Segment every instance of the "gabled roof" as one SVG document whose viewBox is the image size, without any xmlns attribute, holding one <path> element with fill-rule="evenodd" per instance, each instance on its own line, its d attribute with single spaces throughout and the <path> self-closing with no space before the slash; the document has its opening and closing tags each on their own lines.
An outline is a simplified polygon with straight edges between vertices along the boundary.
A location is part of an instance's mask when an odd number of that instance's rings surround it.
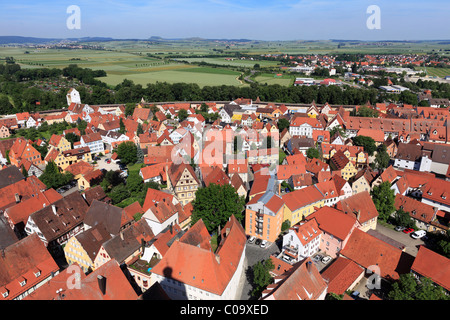
<svg viewBox="0 0 450 320">
<path fill-rule="evenodd" d="M 92 272 L 88 276 L 81 272 L 80 283 L 80 289 L 68 290 L 64 287 L 62 292 L 56 293 L 57 290 L 61 289 L 61 283 L 66 283 L 70 282 L 74 272 L 68 268 L 61 272 L 49 281 L 37 289 L 24 299 L 29 300 L 84 300 L 88 301 L 103 300 L 137 300 L 138 296 L 123 272 L 118 262 L 114 259 L 107 262 Z M 104 295 L 100 290 L 98 276 L 106 280 L 106 290 Z"/>
<path fill-rule="evenodd" d="M 266 290 L 263 293 L 261 300 L 317 300 L 326 292 L 327 286 L 326 282 L 322 278 L 317 268 L 309 257 L 293 265 L 293 267 L 283 275 L 275 278 L 275 283 L 268 286 Z"/>
<path fill-rule="evenodd" d="M 334 208 L 328 206 L 324 206 L 308 216 L 306 220 L 314 219 L 316 220 L 320 229 L 326 233 L 334 236 L 342 241 L 346 239 L 350 234 L 353 229 L 357 224 L 356 218 L 345 214 L 341 211 Z"/>
<path fill-rule="evenodd" d="M 100 185 L 97 185 L 97 186 L 87 189 L 82 195 L 88 204 L 89 205 L 91 205 L 94 200 L 103 201 L 108 198 L 107 197 L 106 194 L 103 189 Z"/>
<path fill-rule="evenodd" d="M 378 267 L 382 278 L 393 280 L 398 280 L 400 275 L 403 274 L 408 273 L 414 260 L 414 257 L 391 245 L 359 229 L 355 229 L 351 235 L 345 247 L 340 253 L 343 256 L 354 261 L 359 265 L 366 269 L 372 266 Z M 370 251 L 366 249 L 370 247 Z"/>
<path fill-rule="evenodd" d="M 290 192 L 282 196 L 282 198 L 288 208 L 292 211 L 294 211 L 305 206 L 319 201 L 325 198 L 324 196 L 319 190 L 316 186 L 312 185 L 296 191 Z"/>
<path fill-rule="evenodd" d="M 157 203 L 165 199 L 168 201 L 172 202 L 174 197 L 172 194 L 168 193 L 158 190 L 150 188 L 148 188 L 147 191 L 144 203 L 142 207 L 144 211 L 145 212 L 155 204 L 153 203 Z"/>
<path fill-rule="evenodd" d="M 17 182 L 21 180 L 26 179 L 25 178 L 17 166 L 11 165 L 12 166 L 8 166 L 0 171 L 0 189 L 7 186 Z"/>
<path fill-rule="evenodd" d="M 179 240 L 180 241 L 187 244 L 208 250 L 213 250 L 210 243 L 211 237 L 202 219 L 200 219 L 190 228 L 188 230 Z"/>
<path fill-rule="evenodd" d="M 206 186 L 209 186 L 210 184 L 214 184 L 222 186 L 225 185 L 230 184 L 230 179 L 220 167 L 216 166 L 215 166 L 213 170 L 205 177 L 204 176 L 203 180 Z"/>
<path fill-rule="evenodd" d="M 85 215 L 88 209 L 88 205 L 87 204 L 80 194 L 75 192 L 70 194 L 48 206 L 31 214 L 30 217 L 37 226 L 45 238 L 49 243 L 54 240 L 69 232 L 69 231 L 82 224 Z"/>
<path fill-rule="evenodd" d="M 422 221 L 429 224 L 435 219 L 438 208 L 437 207 L 433 207 L 420 201 L 414 199 L 400 194 L 395 195 L 395 201 L 394 205 L 397 210 L 401 208 L 404 212 L 409 213 L 410 217 L 414 219 Z"/>
<path fill-rule="evenodd" d="M 347 157 L 342 151 L 343 150 L 338 150 L 330 159 L 330 164 L 333 164 L 334 169 L 337 170 L 341 170 L 346 167 L 346 166 L 350 161 Z"/>
<path fill-rule="evenodd" d="M 52 274 L 52 272 L 56 272 L 60 269 L 39 237 L 34 233 L 21 240 L 3 249 L 0 258 L 0 293 L 8 292 L 8 296 L 6 298 L 0 295 L 0 300 L 11 300 L 28 290 L 37 285 Z M 26 282 L 22 288 L 20 282 L 25 280 Z"/>
<path fill-rule="evenodd" d="M 180 241 L 176 241 L 172 244 L 159 263 L 152 269 L 152 273 L 176 280 L 187 285 L 218 295 L 222 295 L 236 271 L 245 248 L 246 238 L 244 230 L 233 215 L 222 230 L 219 246 L 215 253 L 209 250 Z M 166 273 L 167 267 L 171 269 L 170 275 Z"/>
<path fill-rule="evenodd" d="M 352 260 L 339 256 L 328 268 L 323 271 L 322 276 L 328 283 L 328 287 L 327 292 L 334 293 L 340 295 L 345 293 L 350 287 L 359 277 L 365 270 L 362 268 Z"/>
<path fill-rule="evenodd" d="M 3 210 L 19 201 L 23 201 L 42 192 L 48 188 L 35 176 L 31 176 L 25 179 L 9 185 L 0 189 L 0 209 Z M 16 200 L 16 193 L 18 198 Z"/>
<path fill-rule="evenodd" d="M 89 172 L 94 170 L 94 167 L 90 164 L 82 160 L 68 166 L 65 170 L 66 172 L 70 172 L 71 173 L 75 176 L 79 174 L 84 175 Z"/>
<path fill-rule="evenodd" d="M 121 264 L 128 258 L 134 254 L 142 245 L 143 241 L 145 243 L 150 242 L 154 238 L 154 234 L 145 219 L 141 219 L 134 223 L 120 232 L 120 233 L 112 237 L 111 239 L 104 242 L 102 246 L 111 258 L 117 261 Z"/>
<path fill-rule="evenodd" d="M 15 224 L 23 223 L 25 225 L 30 215 L 46 206 L 47 206 L 64 197 L 61 195 L 52 188 L 42 192 L 40 192 L 33 197 L 31 197 L 8 208 L 4 211 L 8 214 L 9 219 Z"/>
<path fill-rule="evenodd" d="M 302 244 L 304 246 L 305 246 L 312 241 L 317 238 L 320 237 L 321 233 L 317 222 L 315 219 L 308 219 L 308 221 L 297 224 L 290 228 L 297 237 Z"/>
<path fill-rule="evenodd" d="M 80 244 L 91 260 L 93 262 L 103 243 L 110 239 L 111 239 L 111 234 L 103 224 L 99 223 L 93 227 L 75 236 L 77 240 Z"/>
<path fill-rule="evenodd" d="M 415 272 L 421 276 L 430 278 L 433 282 L 444 288 L 445 290 L 450 291 L 450 260 L 444 256 L 441 255 L 421 245 L 411 267 L 411 271 Z"/>
<path fill-rule="evenodd" d="M 336 207 L 345 213 L 357 218 L 360 224 L 361 224 L 374 218 L 378 217 L 379 214 L 368 191 L 363 191 L 344 199 L 337 203 Z"/>
<path fill-rule="evenodd" d="M 91 204 L 88 210 L 85 215 L 84 220 L 84 224 L 93 227 L 100 223 L 103 224 L 110 234 L 117 235 L 120 231 L 123 226 L 133 221 L 123 211 L 123 209 L 97 200 L 94 200 Z"/>
</svg>

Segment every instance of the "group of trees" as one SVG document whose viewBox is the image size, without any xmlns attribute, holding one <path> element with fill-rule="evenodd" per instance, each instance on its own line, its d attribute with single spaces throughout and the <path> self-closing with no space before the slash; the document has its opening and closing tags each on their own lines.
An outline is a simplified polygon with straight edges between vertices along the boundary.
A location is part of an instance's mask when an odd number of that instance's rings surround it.
<svg viewBox="0 0 450 320">
<path fill-rule="evenodd" d="M 223 228 L 230 216 L 234 215 L 238 221 L 242 222 L 244 217 L 243 212 L 245 204 L 245 200 L 244 197 L 240 197 L 232 186 L 228 184 L 223 186 L 214 184 L 210 184 L 208 187 L 200 188 L 196 191 L 195 200 L 192 202 L 193 208 L 191 219 L 192 226 L 200 219 L 204 222 L 207 229 L 210 233 L 218 231 L 219 227 Z"/>
<path fill-rule="evenodd" d="M 73 176 L 70 172 L 62 173 L 60 171 L 57 165 L 53 161 L 49 161 L 43 173 L 39 178 L 48 188 L 52 188 L 56 189 L 62 186 L 66 185 L 71 181 L 73 180 Z"/>
</svg>

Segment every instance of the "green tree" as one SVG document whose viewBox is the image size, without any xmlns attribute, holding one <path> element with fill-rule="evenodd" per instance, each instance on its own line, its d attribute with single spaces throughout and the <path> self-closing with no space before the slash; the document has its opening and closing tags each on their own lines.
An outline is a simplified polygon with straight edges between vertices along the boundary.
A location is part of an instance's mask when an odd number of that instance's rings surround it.
<svg viewBox="0 0 450 320">
<path fill-rule="evenodd" d="M 385 181 L 378 186 L 375 186 L 372 191 L 372 199 L 379 214 L 379 218 L 384 221 L 387 221 L 392 213 L 395 211 L 395 194 L 393 189 L 391 189 L 391 185 L 389 181 Z"/>
<path fill-rule="evenodd" d="M 28 177 L 28 173 L 25 168 L 25 166 L 22 166 L 22 174 L 26 179 Z"/>
<path fill-rule="evenodd" d="M 120 118 L 119 123 L 119 133 L 124 134 L 126 133 L 126 128 L 122 118 Z"/>
<path fill-rule="evenodd" d="M 408 212 L 406 212 L 401 208 L 399 208 L 399 209 L 395 211 L 393 218 L 394 223 L 397 225 L 404 226 L 404 227 L 413 228 L 415 227 L 415 223 L 414 222 L 410 216 Z"/>
<path fill-rule="evenodd" d="M 268 259 L 264 261 L 259 261 L 252 267 L 253 279 L 253 289 L 251 293 L 252 297 L 259 297 L 266 287 L 273 282 L 273 279 L 269 272 L 274 269 L 274 265 L 271 259 Z"/>
<path fill-rule="evenodd" d="M 80 136 L 78 136 L 78 135 L 71 132 L 65 135 L 66 140 L 68 140 L 71 144 L 72 149 L 74 144 L 74 143 L 80 141 Z"/>
<path fill-rule="evenodd" d="M 178 112 L 177 116 L 179 121 L 180 122 L 184 121 L 188 116 L 187 110 L 183 109 L 180 109 Z"/>
<path fill-rule="evenodd" d="M 392 300 L 448 300 L 450 299 L 444 292 L 443 288 L 437 285 L 434 285 L 432 281 L 428 278 L 423 277 L 419 280 L 415 278 L 413 274 L 408 273 L 400 275 L 400 279 L 393 284 L 388 294 L 388 298 Z"/>
<path fill-rule="evenodd" d="M 136 104 L 134 103 L 128 103 L 126 104 L 125 105 L 125 115 L 126 117 L 131 116 L 133 115 L 134 111 L 135 107 L 136 109 Z"/>
<path fill-rule="evenodd" d="M 371 108 L 366 106 L 363 106 L 359 108 L 356 114 L 357 116 L 364 117 L 370 117 L 374 118 L 378 117 L 378 111 L 375 110 Z"/>
<path fill-rule="evenodd" d="M 137 158 L 136 163 L 144 163 L 144 155 L 143 150 L 139 147 L 141 146 L 137 146 L 136 149 L 137 154 Z"/>
<path fill-rule="evenodd" d="M 373 138 L 365 136 L 357 136 L 352 139 L 354 144 L 357 146 L 362 146 L 367 153 L 371 156 L 373 155 L 377 148 L 375 142 Z"/>
<path fill-rule="evenodd" d="M 320 157 L 320 153 L 318 149 L 316 148 L 312 148 L 312 147 L 308 149 L 307 150 L 306 154 L 308 158 L 312 159 L 314 158 L 319 159 Z"/>
<path fill-rule="evenodd" d="M 121 162 L 126 165 L 136 163 L 137 159 L 137 146 L 131 141 L 127 141 L 122 143 L 117 147 L 117 155 Z"/>
<path fill-rule="evenodd" d="M 144 133 L 143 127 L 142 127 L 141 123 L 138 123 L 137 129 L 136 131 L 136 135 L 139 136 L 139 135 Z"/>
<path fill-rule="evenodd" d="M 68 183 L 72 180 L 73 180 L 73 176 L 70 172 L 62 173 L 60 171 L 58 167 L 55 163 L 54 161 L 50 161 L 46 166 L 46 167 L 43 173 L 39 178 L 48 188 L 52 188 L 56 189 Z"/>
<path fill-rule="evenodd" d="M 382 170 L 388 167 L 390 161 L 390 157 L 386 150 L 387 150 L 385 145 L 383 144 L 381 144 L 379 148 L 375 157 L 375 162 L 376 168 Z"/>
<path fill-rule="evenodd" d="M 330 129 L 329 128 L 330 136 L 331 137 L 332 137 L 337 133 L 339 133 L 341 137 L 345 138 L 346 136 L 346 134 L 344 130 L 341 126 L 336 126 L 334 127 Z"/>
<path fill-rule="evenodd" d="M 287 119 L 283 118 L 281 118 L 277 121 L 277 125 L 280 133 L 285 129 L 289 129 L 290 125 L 290 123 Z"/>
<path fill-rule="evenodd" d="M 290 220 L 289 219 L 285 220 L 282 224 L 281 229 L 281 231 L 285 231 L 289 229 L 291 225 Z"/>
<path fill-rule="evenodd" d="M 209 232 L 217 231 L 218 227 L 223 227 L 231 216 L 234 215 L 238 221 L 243 221 L 243 211 L 245 203 L 244 197 L 240 197 L 232 186 L 228 184 L 222 186 L 214 184 L 211 184 L 207 187 L 198 189 L 195 195 L 195 200 L 192 202 L 193 208 L 191 219 L 192 219 L 192 226 L 201 218 Z"/>
<path fill-rule="evenodd" d="M 127 187 L 122 183 L 112 188 L 111 192 L 108 193 L 108 195 L 111 199 L 113 204 L 117 204 L 130 197 L 130 192 Z"/>
</svg>

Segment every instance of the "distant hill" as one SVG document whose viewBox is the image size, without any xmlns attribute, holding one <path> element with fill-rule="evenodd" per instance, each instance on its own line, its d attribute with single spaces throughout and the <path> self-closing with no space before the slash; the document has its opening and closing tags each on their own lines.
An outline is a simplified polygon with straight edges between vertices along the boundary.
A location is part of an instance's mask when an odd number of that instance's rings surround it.
<svg viewBox="0 0 450 320">
<path fill-rule="evenodd" d="M 12 36 L 0 36 L 0 44 L 40 44 L 56 42 L 62 41 L 64 39 L 48 38 L 38 38 L 32 37 Z"/>
<path fill-rule="evenodd" d="M 127 39 L 119 39 L 108 37 L 93 37 L 71 38 L 41 38 L 35 37 L 13 36 L 0 36 L 0 45 L 11 44 L 45 44 L 58 43 L 64 41 L 79 42 L 83 43 L 90 42 L 100 42 L 123 41 L 158 41 L 162 42 L 167 41 L 174 41 L 211 42 L 215 41 L 228 42 L 238 42 L 245 43 L 257 41 L 260 42 L 272 42 L 254 39 L 220 39 L 210 38 L 212 39 L 198 37 L 180 38 L 165 38 L 158 36 L 152 36 L 146 39 L 139 39 L 135 38 Z M 329 41 L 334 43 L 338 42 L 343 43 L 375 43 L 380 42 L 403 43 L 427 43 L 450 44 L 450 40 L 417 40 L 413 41 L 391 40 L 381 41 L 383 40 L 374 41 L 334 39 L 330 39 Z M 321 42 L 324 40 L 307 40 L 306 42 L 314 43 L 315 42 Z M 280 41 L 278 42 L 288 42 L 290 41 Z M 291 40 L 295 42 L 300 40 Z"/>
</svg>

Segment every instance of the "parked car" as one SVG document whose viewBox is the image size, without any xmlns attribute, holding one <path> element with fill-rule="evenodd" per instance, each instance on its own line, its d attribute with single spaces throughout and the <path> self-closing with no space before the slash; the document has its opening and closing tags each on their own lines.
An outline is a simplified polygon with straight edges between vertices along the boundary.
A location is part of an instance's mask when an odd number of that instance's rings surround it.
<svg viewBox="0 0 450 320">
<path fill-rule="evenodd" d="M 329 256 L 325 256 L 321 261 L 322 263 L 327 264 L 332 258 Z"/>
<path fill-rule="evenodd" d="M 414 229 L 412 228 L 405 228 L 403 231 L 403 233 L 408 234 L 414 232 Z"/>
<path fill-rule="evenodd" d="M 292 260 L 293 259 L 284 255 L 282 259 L 283 260 L 286 262 L 290 263 Z"/>
<path fill-rule="evenodd" d="M 262 247 L 260 248 L 265 248 L 267 244 L 267 240 L 264 240 L 262 241 L 260 246 Z"/>
<path fill-rule="evenodd" d="M 255 237 L 253 236 L 252 236 L 248 239 L 248 243 L 253 243 L 255 241 Z"/>
<path fill-rule="evenodd" d="M 397 226 L 393 229 L 396 231 L 400 231 L 398 232 L 405 230 L 406 228 L 402 226 Z"/>
<path fill-rule="evenodd" d="M 411 235 L 412 238 L 416 239 L 420 239 L 426 236 L 426 231 L 424 230 L 420 230 L 413 232 Z"/>
<path fill-rule="evenodd" d="M 260 245 L 261 243 L 261 239 L 256 239 L 255 243 L 256 245 Z"/>
</svg>

